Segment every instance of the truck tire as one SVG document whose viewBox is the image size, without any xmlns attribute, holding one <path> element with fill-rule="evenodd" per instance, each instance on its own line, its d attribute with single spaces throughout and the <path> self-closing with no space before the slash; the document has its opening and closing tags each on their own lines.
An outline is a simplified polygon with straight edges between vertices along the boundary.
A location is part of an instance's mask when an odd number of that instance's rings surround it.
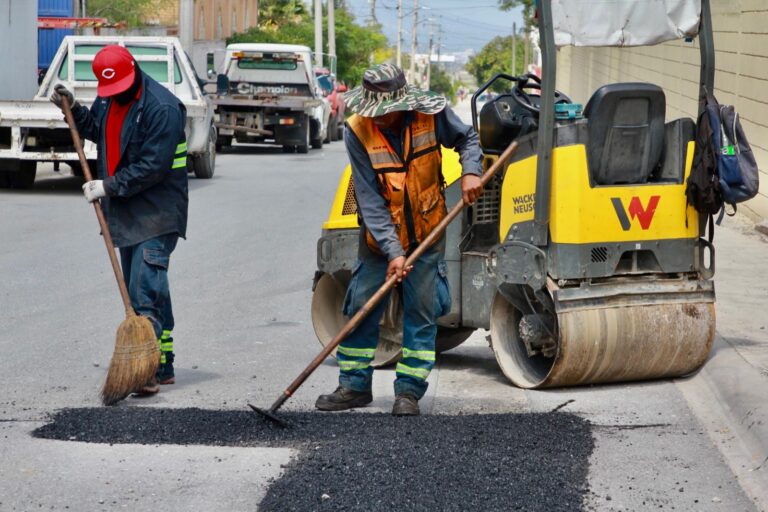
<svg viewBox="0 0 768 512">
<path fill-rule="evenodd" d="M 0 167 L 0 188 L 30 189 L 34 186 L 37 161 L 21 160 L 10 160 Z"/>
<path fill-rule="evenodd" d="M 308 117 L 305 117 L 304 121 L 304 126 L 305 130 L 304 137 L 305 142 L 301 145 L 297 145 L 296 148 L 297 153 L 303 154 L 307 154 L 309 152 L 310 138 L 310 121 Z"/>
<path fill-rule="evenodd" d="M 196 178 L 201 179 L 209 179 L 213 177 L 215 165 L 217 132 L 215 127 L 211 126 L 209 130 L 209 135 L 205 152 L 201 154 L 194 156 L 192 160 L 193 168 Z"/>
<path fill-rule="evenodd" d="M 83 169 L 80 162 L 68 162 L 74 176 L 80 177 L 84 177 Z M 97 160 L 88 160 L 87 162 L 91 173 L 94 178 L 97 178 Z"/>
<path fill-rule="evenodd" d="M 341 141 L 344 139 L 344 122 L 343 118 L 339 121 L 337 121 L 337 127 L 336 140 Z"/>
<path fill-rule="evenodd" d="M 338 119 L 334 118 L 331 122 L 329 127 L 330 137 L 331 141 L 335 141 L 339 140 L 338 133 Z"/>
<path fill-rule="evenodd" d="M 225 152 L 231 149 L 232 145 L 233 137 L 231 136 L 223 136 L 217 137 L 216 146 L 216 152 Z"/>
</svg>

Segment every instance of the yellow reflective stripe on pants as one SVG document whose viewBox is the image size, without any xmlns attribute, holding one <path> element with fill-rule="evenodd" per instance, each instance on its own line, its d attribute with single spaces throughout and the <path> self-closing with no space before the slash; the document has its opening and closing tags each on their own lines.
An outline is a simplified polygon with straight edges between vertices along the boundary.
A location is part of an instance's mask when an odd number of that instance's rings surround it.
<svg viewBox="0 0 768 512">
<path fill-rule="evenodd" d="M 172 169 L 175 169 L 185 167 L 187 158 L 186 156 L 182 156 L 184 157 L 175 158 L 173 162 Z"/>
<path fill-rule="evenodd" d="M 338 353 L 346 356 L 353 357 L 358 357 L 373 358 L 375 354 L 375 349 L 349 348 L 350 347 L 339 346 L 337 349 Z"/>
<path fill-rule="evenodd" d="M 161 342 L 160 345 L 160 350 L 163 352 L 172 352 L 173 350 L 173 342 Z"/>
<path fill-rule="evenodd" d="M 176 154 L 177 154 L 188 151 L 187 150 L 187 145 L 185 141 L 184 143 L 178 144 L 176 148 Z"/>
<path fill-rule="evenodd" d="M 171 337 L 172 331 L 168 330 L 163 330 L 161 336 L 161 340 L 165 340 Z"/>
<path fill-rule="evenodd" d="M 361 370 L 367 369 L 370 365 L 369 362 L 349 361 L 342 361 L 337 361 L 339 366 L 342 371 Z"/>
<path fill-rule="evenodd" d="M 428 369 L 414 368 L 406 365 L 402 363 L 398 363 L 396 367 L 396 373 L 399 373 L 411 376 L 422 380 L 426 380 L 430 372 Z"/>
<path fill-rule="evenodd" d="M 426 361 L 435 361 L 436 359 L 435 351 L 421 350 L 414 350 L 403 348 L 402 353 L 404 358 L 413 358 Z"/>
</svg>

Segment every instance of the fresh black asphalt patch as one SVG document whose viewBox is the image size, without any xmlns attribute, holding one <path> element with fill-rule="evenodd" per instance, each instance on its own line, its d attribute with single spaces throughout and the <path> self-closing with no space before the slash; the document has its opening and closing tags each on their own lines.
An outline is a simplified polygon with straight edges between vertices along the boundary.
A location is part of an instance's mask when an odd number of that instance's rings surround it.
<svg viewBox="0 0 768 512">
<path fill-rule="evenodd" d="M 287 412 L 280 414 L 294 426 L 288 430 L 271 427 L 251 411 L 119 407 L 66 409 L 54 414 L 52 422 L 33 431 L 36 437 L 86 442 L 193 445 L 293 447 L 301 454 L 285 468 L 285 474 L 273 481 L 258 510 L 268 511 L 376 511 L 383 510 L 426 511 L 581 511 L 583 497 L 588 493 L 588 460 L 594 446 L 589 423 L 577 416 L 560 412 L 537 414 L 430 415 L 411 418 L 395 418 L 388 414 L 354 413 Z"/>
</svg>

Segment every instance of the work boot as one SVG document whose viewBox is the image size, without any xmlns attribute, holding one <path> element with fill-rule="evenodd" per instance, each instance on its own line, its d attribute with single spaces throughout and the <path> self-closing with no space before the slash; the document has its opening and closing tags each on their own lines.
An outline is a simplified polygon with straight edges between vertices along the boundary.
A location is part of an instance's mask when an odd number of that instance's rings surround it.
<svg viewBox="0 0 768 512">
<path fill-rule="evenodd" d="M 142 397 L 146 397 L 154 395 L 158 393 L 160 389 L 156 379 L 152 378 L 144 387 L 134 393 L 135 396 Z"/>
<path fill-rule="evenodd" d="M 418 401 L 415 397 L 409 394 L 397 395 L 392 410 L 392 416 L 418 416 L 420 412 Z"/>
<path fill-rule="evenodd" d="M 175 384 L 175 375 L 173 365 L 174 355 L 172 352 L 164 354 L 165 358 L 165 362 L 161 362 L 156 373 L 156 379 L 158 384 L 162 385 Z"/>
<path fill-rule="evenodd" d="M 175 375 L 173 366 L 174 358 L 175 358 L 173 350 L 173 337 L 170 336 L 170 331 L 164 331 L 162 336 L 159 341 L 160 349 L 160 364 L 156 374 L 157 383 L 161 385 L 175 384 Z"/>
<path fill-rule="evenodd" d="M 316 401 L 316 408 L 325 411 L 339 411 L 358 407 L 362 407 L 372 402 L 372 395 L 370 391 L 366 392 L 360 392 L 339 386 L 332 394 L 322 395 Z"/>
</svg>

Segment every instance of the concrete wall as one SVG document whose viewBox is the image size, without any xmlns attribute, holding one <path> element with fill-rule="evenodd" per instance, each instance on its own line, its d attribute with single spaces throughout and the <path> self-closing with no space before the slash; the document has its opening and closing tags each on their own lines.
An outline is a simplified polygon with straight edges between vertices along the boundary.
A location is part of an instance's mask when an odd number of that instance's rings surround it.
<svg viewBox="0 0 768 512">
<path fill-rule="evenodd" d="M 0 0 L 0 58 L 0 100 L 27 100 L 32 98 L 37 90 L 37 2 L 28 0 Z"/>
<path fill-rule="evenodd" d="M 768 0 L 711 0 L 716 57 L 715 95 L 720 103 L 735 105 L 761 171 L 760 194 L 738 209 L 757 219 L 768 219 Z M 558 52 L 558 88 L 570 96 L 574 101 L 586 103 L 593 91 L 603 84 L 626 81 L 642 81 L 657 84 L 665 90 L 667 106 L 667 120 L 685 117 L 696 119 L 700 59 L 698 39 L 691 43 L 676 41 L 652 47 L 626 48 L 561 48 Z"/>
</svg>

